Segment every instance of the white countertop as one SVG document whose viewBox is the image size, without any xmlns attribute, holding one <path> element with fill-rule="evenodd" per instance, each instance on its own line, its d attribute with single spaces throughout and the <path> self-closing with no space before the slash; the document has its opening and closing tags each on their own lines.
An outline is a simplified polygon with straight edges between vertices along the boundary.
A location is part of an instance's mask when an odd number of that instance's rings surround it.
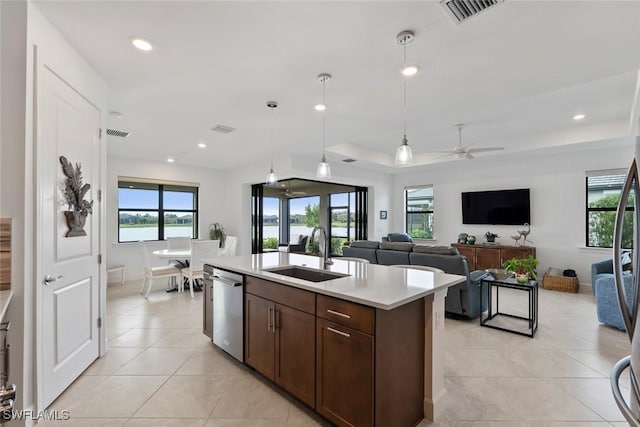
<svg viewBox="0 0 640 427">
<path fill-rule="evenodd" d="M 343 299 L 381 309 L 390 310 L 467 280 L 464 276 L 449 274 L 437 274 L 432 272 L 414 269 L 408 269 L 349 261 L 333 258 L 333 265 L 322 268 L 323 261 L 321 257 L 279 252 L 231 257 L 220 257 L 205 259 L 205 264 L 310 291 Z M 262 270 L 289 265 L 302 266 L 350 275 L 348 276 L 316 283 Z"/>
</svg>

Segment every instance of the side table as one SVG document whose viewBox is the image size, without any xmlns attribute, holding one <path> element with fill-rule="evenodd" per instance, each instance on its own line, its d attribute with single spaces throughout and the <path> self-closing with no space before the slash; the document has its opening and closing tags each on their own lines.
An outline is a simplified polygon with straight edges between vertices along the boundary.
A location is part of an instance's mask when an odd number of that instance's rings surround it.
<svg viewBox="0 0 640 427">
<path fill-rule="evenodd" d="M 533 338 L 538 328 L 538 283 L 534 280 L 530 280 L 524 284 L 517 283 L 514 278 L 510 278 L 502 280 L 494 279 L 491 275 L 481 281 L 482 286 L 486 284 L 488 287 L 488 304 L 487 315 L 485 316 L 481 308 L 480 325 L 513 333 L 526 336 Z M 525 317 L 501 312 L 499 307 L 500 299 L 499 288 L 506 288 L 528 292 L 528 317 Z M 503 326 L 492 324 L 490 322 L 500 316 L 505 316 L 526 321 L 528 324 L 527 332 L 524 332 Z M 496 296 L 495 301 L 495 311 L 494 309 L 493 292 L 495 287 Z"/>
</svg>

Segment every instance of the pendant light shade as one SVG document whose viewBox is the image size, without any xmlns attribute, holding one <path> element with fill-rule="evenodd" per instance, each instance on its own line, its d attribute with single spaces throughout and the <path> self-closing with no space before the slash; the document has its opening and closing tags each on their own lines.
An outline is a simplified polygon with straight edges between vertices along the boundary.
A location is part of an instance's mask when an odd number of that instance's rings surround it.
<svg viewBox="0 0 640 427">
<path fill-rule="evenodd" d="M 316 176 L 318 178 L 331 178 L 331 171 L 330 166 L 326 160 L 325 152 L 326 136 L 326 82 L 331 78 L 331 74 L 323 73 L 318 75 L 318 79 L 323 86 L 323 100 L 322 104 L 324 108 L 319 110 L 316 108 L 317 111 L 322 111 L 323 127 L 323 132 L 322 136 L 323 148 L 321 162 L 318 164 Z"/>
<path fill-rule="evenodd" d="M 268 101 L 266 105 L 271 109 L 272 113 L 272 119 L 270 136 L 270 140 L 271 160 L 270 170 L 267 176 L 266 183 L 267 186 L 273 187 L 277 186 L 277 176 L 274 171 L 273 164 L 273 138 L 274 116 L 275 110 L 279 104 L 274 101 Z"/>
<path fill-rule="evenodd" d="M 403 138 L 400 146 L 397 148 L 395 156 L 395 165 L 404 166 L 409 165 L 413 163 L 413 155 L 412 150 L 408 143 L 406 135 L 406 119 L 407 97 L 407 87 L 406 78 L 404 78 L 403 83 Z M 404 60 L 405 68 L 403 68 L 402 73 L 404 77 L 411 76 L 417 73 L 419 69 L 419 65 L 411 65 L 411 67 L 406 66 L 406 45 L 412 42 L 414 38 L 413 32 L 407 30 L 399 33 L 396 37 L 397 43 L 403 46 L 404 54 Z M 411 72 L 409 72 L 409 68 L 411 68 Z"/>
<path fill-rule="evenodd" d="M 402 141 L 402 144 L 397 148 L 395 156 L 395 165 L 410 165 L 413 161 L 413 156 L 411 147 L 408 145 L 408 141 L 405 134 Z"/>
</svg>

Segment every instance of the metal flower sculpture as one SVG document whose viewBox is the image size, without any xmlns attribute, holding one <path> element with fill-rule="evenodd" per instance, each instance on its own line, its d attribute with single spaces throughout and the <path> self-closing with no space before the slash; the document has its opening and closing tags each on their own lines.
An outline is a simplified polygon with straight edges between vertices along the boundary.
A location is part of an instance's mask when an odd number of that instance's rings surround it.
<svg viewBox="0 0 640 427">
<path fill-rule="evenodd" d="M 59 160 L 61 164 L 63 173 L 66 177 L 65 181 L 64 198 L 69 210 L 64 212 L 69 231 L 65 235 L 66 237 L 87 236 L 84 227 L 87 215 L 92 214 L 93 201 L 88 201 L 83 198 L 91 188 L 90 184 L 83 184 L 82 179 L 81 167 L 79 163 L 76 163 L 75 168 L 64 156 L 60 156 Z"/>
</svg>

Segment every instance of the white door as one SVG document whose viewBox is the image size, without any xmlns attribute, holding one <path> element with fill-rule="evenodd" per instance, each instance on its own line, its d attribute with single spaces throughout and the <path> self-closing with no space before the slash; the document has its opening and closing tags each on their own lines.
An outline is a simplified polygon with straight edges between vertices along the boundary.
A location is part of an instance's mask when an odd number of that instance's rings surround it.
<svg viewBox="0 0 640 427">
<path fill-rule="evenodd" d="M 47 66 L 40 63 L 37 69 L 37 142 L 36 163 L 38 227 L 37 231 L 39 279 L 40 338 L 39 347 L 41 402 L 45 408 L 70 385 L 99 355 L 99 266 L 98 262 L 99 244 L 99 221 L 98 190 L 100 186 L 100 137 L 101 111 Z M 64 196 L 65 180 L 59 157 L 64 155 L 72 165 L 81 165 L 82 183 L 92 185 L 83 199 L 93 201 L 93 214 L 88 216 L 84 228 L 86 236 L 67 237 L 68 228 L 63 211 L 68 209 Z"/>
</svg>

